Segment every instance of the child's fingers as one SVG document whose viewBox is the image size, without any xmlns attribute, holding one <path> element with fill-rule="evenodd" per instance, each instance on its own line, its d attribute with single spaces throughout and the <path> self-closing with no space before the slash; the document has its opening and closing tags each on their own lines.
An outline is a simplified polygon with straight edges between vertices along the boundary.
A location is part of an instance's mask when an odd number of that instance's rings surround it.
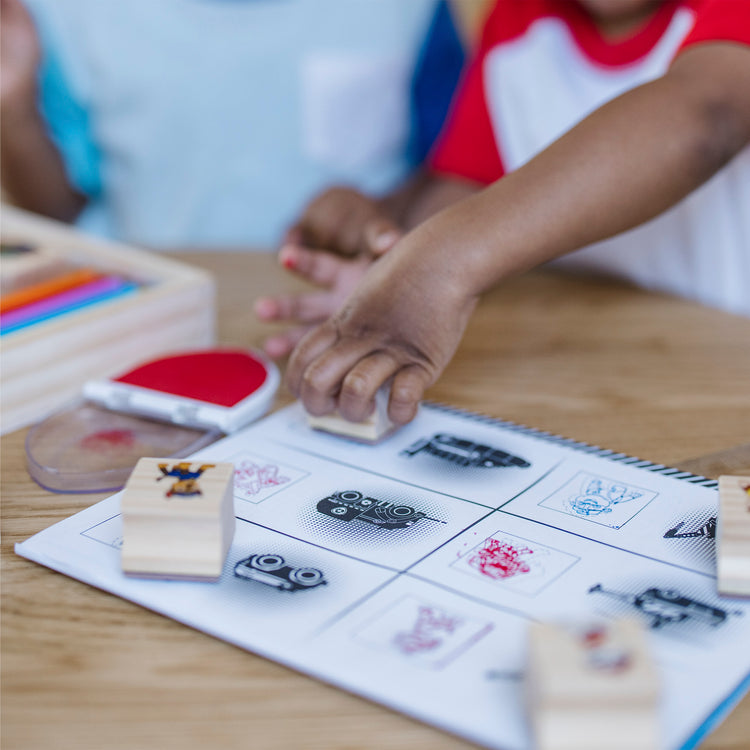
<svg viewBox="0 0 750 750">
<path fill-rule="evenodd" d="M 303 228 L 298 224 L 294 224 L 287 229 L 282 240 L 282 245 L 293 244 L 301 244 L 303 240 Z"/>
<path fill-rule="evenodd" d="M 338 398 L 344 378 L 356 363 L 364 356 L 369 353 L 369 347 L 365 346 L 360 342 L 351 340 L 345 343 L 341 343 L 325 351 L 314 359 L 306 368 L 301 381 L 300 397 L 309 413 L 315 416 L 321 416 L 332 412 L 338 407 Z"/>
<path fill-rule="evenodd" d="M 370 201 L 358 203 L 352 206 L 346 217 L 342 220 L 337 233 L 335 251 L 348 256 L 357 256 L 367 251 L 365 235 L 366 228 L 370 222 L 375 221 L 374 216 L 378 214 L 375 205 Z"/>
<path fill-rule="evenodd" d="M 277 302 L 277 298 L 269 297 L 260 297 L 255 300 L 253 307 L 256 317 L 262 321 L 269 322 L 278 320 L 279 310 Z"/>
<path fill-rule="evenodd" d="M 343 268 L 347 265 L 348 261 L 338 256 L 323 251 L 310 249 L 299 245 L 289 244 L 282 247 L 279 253 L 279 261 L 286 269 L 294 272 L 309 281 L 321 286 L 332 286 L 336 281 Z"/>
<path fill-rule="evenodd" d="M 350 191 L 343 189 L 334 188 L 327 191 L 316 198 L 308 205 L 296 226 L 301 232 L 302 242 L 318 248 L 330 248 L 335 246 L 338 233 L 347 216 L 350 211 L 351 205 L 348 195 Z"/>
<path fill-rule="evenodd" d="M 263 351 L 270 357 L 275 360 L 280 359 L 290 354 L 294 348 L 305 335 L 309 331 L 309 327 L 304 327 L 300 326 L 288 330 L 268 338 L 263 342 Z"/>
<path fill-rule="evenodd" d="M 336 343 L 338 336 L 336 329 L 328 322 L 314 328 L 303 337 L 293 352 L 288 363 L 285 375 L 285 382 L 289 390 L 298 398 L 302 398 L 303 379 L 310 364 L 320 355 Z M 332 411 L 335 406 L 335 401 L 330 410 L 321 412 L 320 415 Z"/>
<path fill-rule="evenodd" d="M 337 301 L 330 293 L 324 292 L 293 295 L 281 295 L 277 297 L 266 297 L 258 298 L 254 305 L 254 311 L 259 319 L 266 322 L 284 322 L 315 323 L 322 322 L 336 311 L 338 306 Z"/>
<path fill-rule="evenodd" d="M 375 404 L 375 395 L 380 388 L 397 370 L 399 366 L 398 362 L 386 352 L 379 351 L 367 356 L 355 364 L 344 377 L 338 399 L 338 411 L 346 419 L 353 422 L 359 422 L 363 420 L 373 411 Z"/>
<path fill-rule="evenodd" d="M 364 237 L 365 252 L 374 256 L 379 257 L 387 252 L 400 240 L 403 235 L 403 231 L 393 222 L 386 218 L 379 218 L 370 220 L 366 225 L 363 233 Z"/>
<path fill-rule="evenodd" d="M 408 423 L 416 416 L 419 403 L 422 399 L 426 388 L 430 385 L 430 377 L 426 370 L 418 365 L 411 365 L 400 370 L 395 376 L 391 385 L 388 413 L 389 419 L 396 424 L 400 425 Z"/>
<path fill-rule="evenodd" d="M 297 387 L 297 394 L 311 415 L 321 416 L 335 411 L 341 386 L 345 377 L 358 361 L 371 352 L 371 344 L 361 339 L 349 338 L 344 341 L 335 341 L 338 337 L 334 326 L 329 321 L 305 337 L 292 355 L 291 365 L 292 373 L 292 385 Z"/>
</svg>

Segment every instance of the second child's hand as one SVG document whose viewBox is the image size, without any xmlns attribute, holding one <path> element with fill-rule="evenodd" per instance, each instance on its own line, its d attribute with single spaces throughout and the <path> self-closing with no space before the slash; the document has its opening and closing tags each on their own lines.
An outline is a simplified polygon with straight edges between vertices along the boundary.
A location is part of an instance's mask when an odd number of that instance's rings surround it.
<svg viewBox="0 0 750 750">
<path fill-rule="evenodd" d="M 0 32 L 0 101 L 4 107 L 22 109 L 24 114 L 35 106 L 36 96 L 36 77 L 41 57 L 40 46 L 32 18 L 20 0 L 0 0 L 0 13 L 2 17 Z"/>
<path fill-rule="evenodd" d="M 338 309 L 364 275 L 372 260 L 366 257 L 348 258 L 319 250 L 312 250 L 301 245 L 287 244 L 279 251 L 279 261 L 284 268 L 318 287 L 318 290 L 289 295 L 281 295 L 273 297 L 262 297 L 256 300 L 254 307 L 256 315 L 261 321 L 269 323 L 290 323 L 291 327 L 278 334 L 269 337 L 264 343 L 264 350 L 272 359 L 279 359 L 288 355 L 312 326 L 323 322 Z"/>
</svg>

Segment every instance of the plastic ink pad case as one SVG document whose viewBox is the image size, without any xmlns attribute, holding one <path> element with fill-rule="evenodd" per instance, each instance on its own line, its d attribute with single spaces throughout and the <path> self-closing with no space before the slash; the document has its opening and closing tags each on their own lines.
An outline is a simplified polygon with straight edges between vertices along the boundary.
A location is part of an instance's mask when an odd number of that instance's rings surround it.
<svg viewBox="0 0 750 750">
<path fill-rule="evenodd" d="M 69 493 L 114 491 L 123 487 L 139 458 L 146 456 L 172 458 L 185 457 L 220 438 L 245 426 L 267 412 L 271 405 L 280 381 L 278 369 L 271 361 L 258 352 L 235 349 L 216 349 L 184 353 L 148 362 L 111 379 L 90 381 L 83 386 L 82 398 L 31 428 L 26 439 L 27 464 L 31 477 L 46 490 Z"/>
<path fill-rule="evenodd" d="M 277 367 L 260 353 L 243 350 L 223 349 L 187 353 L 151 361 L 113 379 L 86 382 L 83 389 L 84 398 L 113 411 L 137 414 L 195 428 L 217 429 L 227 434 L 234 432 L 252 422 L 268 410 L 278 388 L 280 377 Z"/>
</svg>

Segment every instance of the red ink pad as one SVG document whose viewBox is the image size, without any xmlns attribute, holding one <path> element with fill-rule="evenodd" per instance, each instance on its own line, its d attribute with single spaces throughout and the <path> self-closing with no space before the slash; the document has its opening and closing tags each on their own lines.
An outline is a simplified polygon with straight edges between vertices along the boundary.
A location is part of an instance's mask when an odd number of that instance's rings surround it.
<svg viewBox="0 0 750 750">
<path fill-rule="evenodd" d="M 161 419 L 172 423 L 198 428 L 214 428 L 228 434 L 240 429 L 264 414 L 270 406 L 279 384 L 280 377 L 276 366 L 262 355 L 244 350 L 219 349 L 186 353 L 148 362 L 113 379 L 87 382 L 83 387 L 84 397 L 111 410 Z"/>
<path fill-rule="evenodd" d="M 83 398 L 31 428 L 26 439 L 27 464 L 31 477 L 45 489 L 57 492 L 103 492 L 121 489 L 140 457 L 184 458 L 226 434 L 237 430 L 263 415 L 270 407 L 280 381 L 277 366 L 260 354 L 240 349 L 218 349 L 184 353 L 147 362 L 110 380 L 90 381 L 83 386 Z"/>
</svg>

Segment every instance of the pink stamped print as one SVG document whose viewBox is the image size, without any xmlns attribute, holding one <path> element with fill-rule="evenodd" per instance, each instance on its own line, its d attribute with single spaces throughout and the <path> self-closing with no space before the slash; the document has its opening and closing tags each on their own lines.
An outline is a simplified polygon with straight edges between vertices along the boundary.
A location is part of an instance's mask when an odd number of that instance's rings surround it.
<svg viewBox="0 0 750 750">
<path fill-rule="evenodd" d="M 445 637 L 453 634 L 462 622 L 461 618 L 450 616 L 433 607 L 421 604 L 418 608 L 417 619 L 411 631 L 397 633 L 394 637 L 393 642 L 396 648 L 403 653 L 408 655 L 430 651 L 440 647 L 443 643 Z"/>
<path fill-rule="evenodd" d="M 250 495 L 256 495 L 264 488 L 276 486 L 290 482 L 289 477 L 284 476 L 280 476 L 278 466 L 271 464 L 261 465 L 249 460 L 244 460 L 235 470 L 235 483 L 237 488 L 242 490 Z"/>
</svg>

